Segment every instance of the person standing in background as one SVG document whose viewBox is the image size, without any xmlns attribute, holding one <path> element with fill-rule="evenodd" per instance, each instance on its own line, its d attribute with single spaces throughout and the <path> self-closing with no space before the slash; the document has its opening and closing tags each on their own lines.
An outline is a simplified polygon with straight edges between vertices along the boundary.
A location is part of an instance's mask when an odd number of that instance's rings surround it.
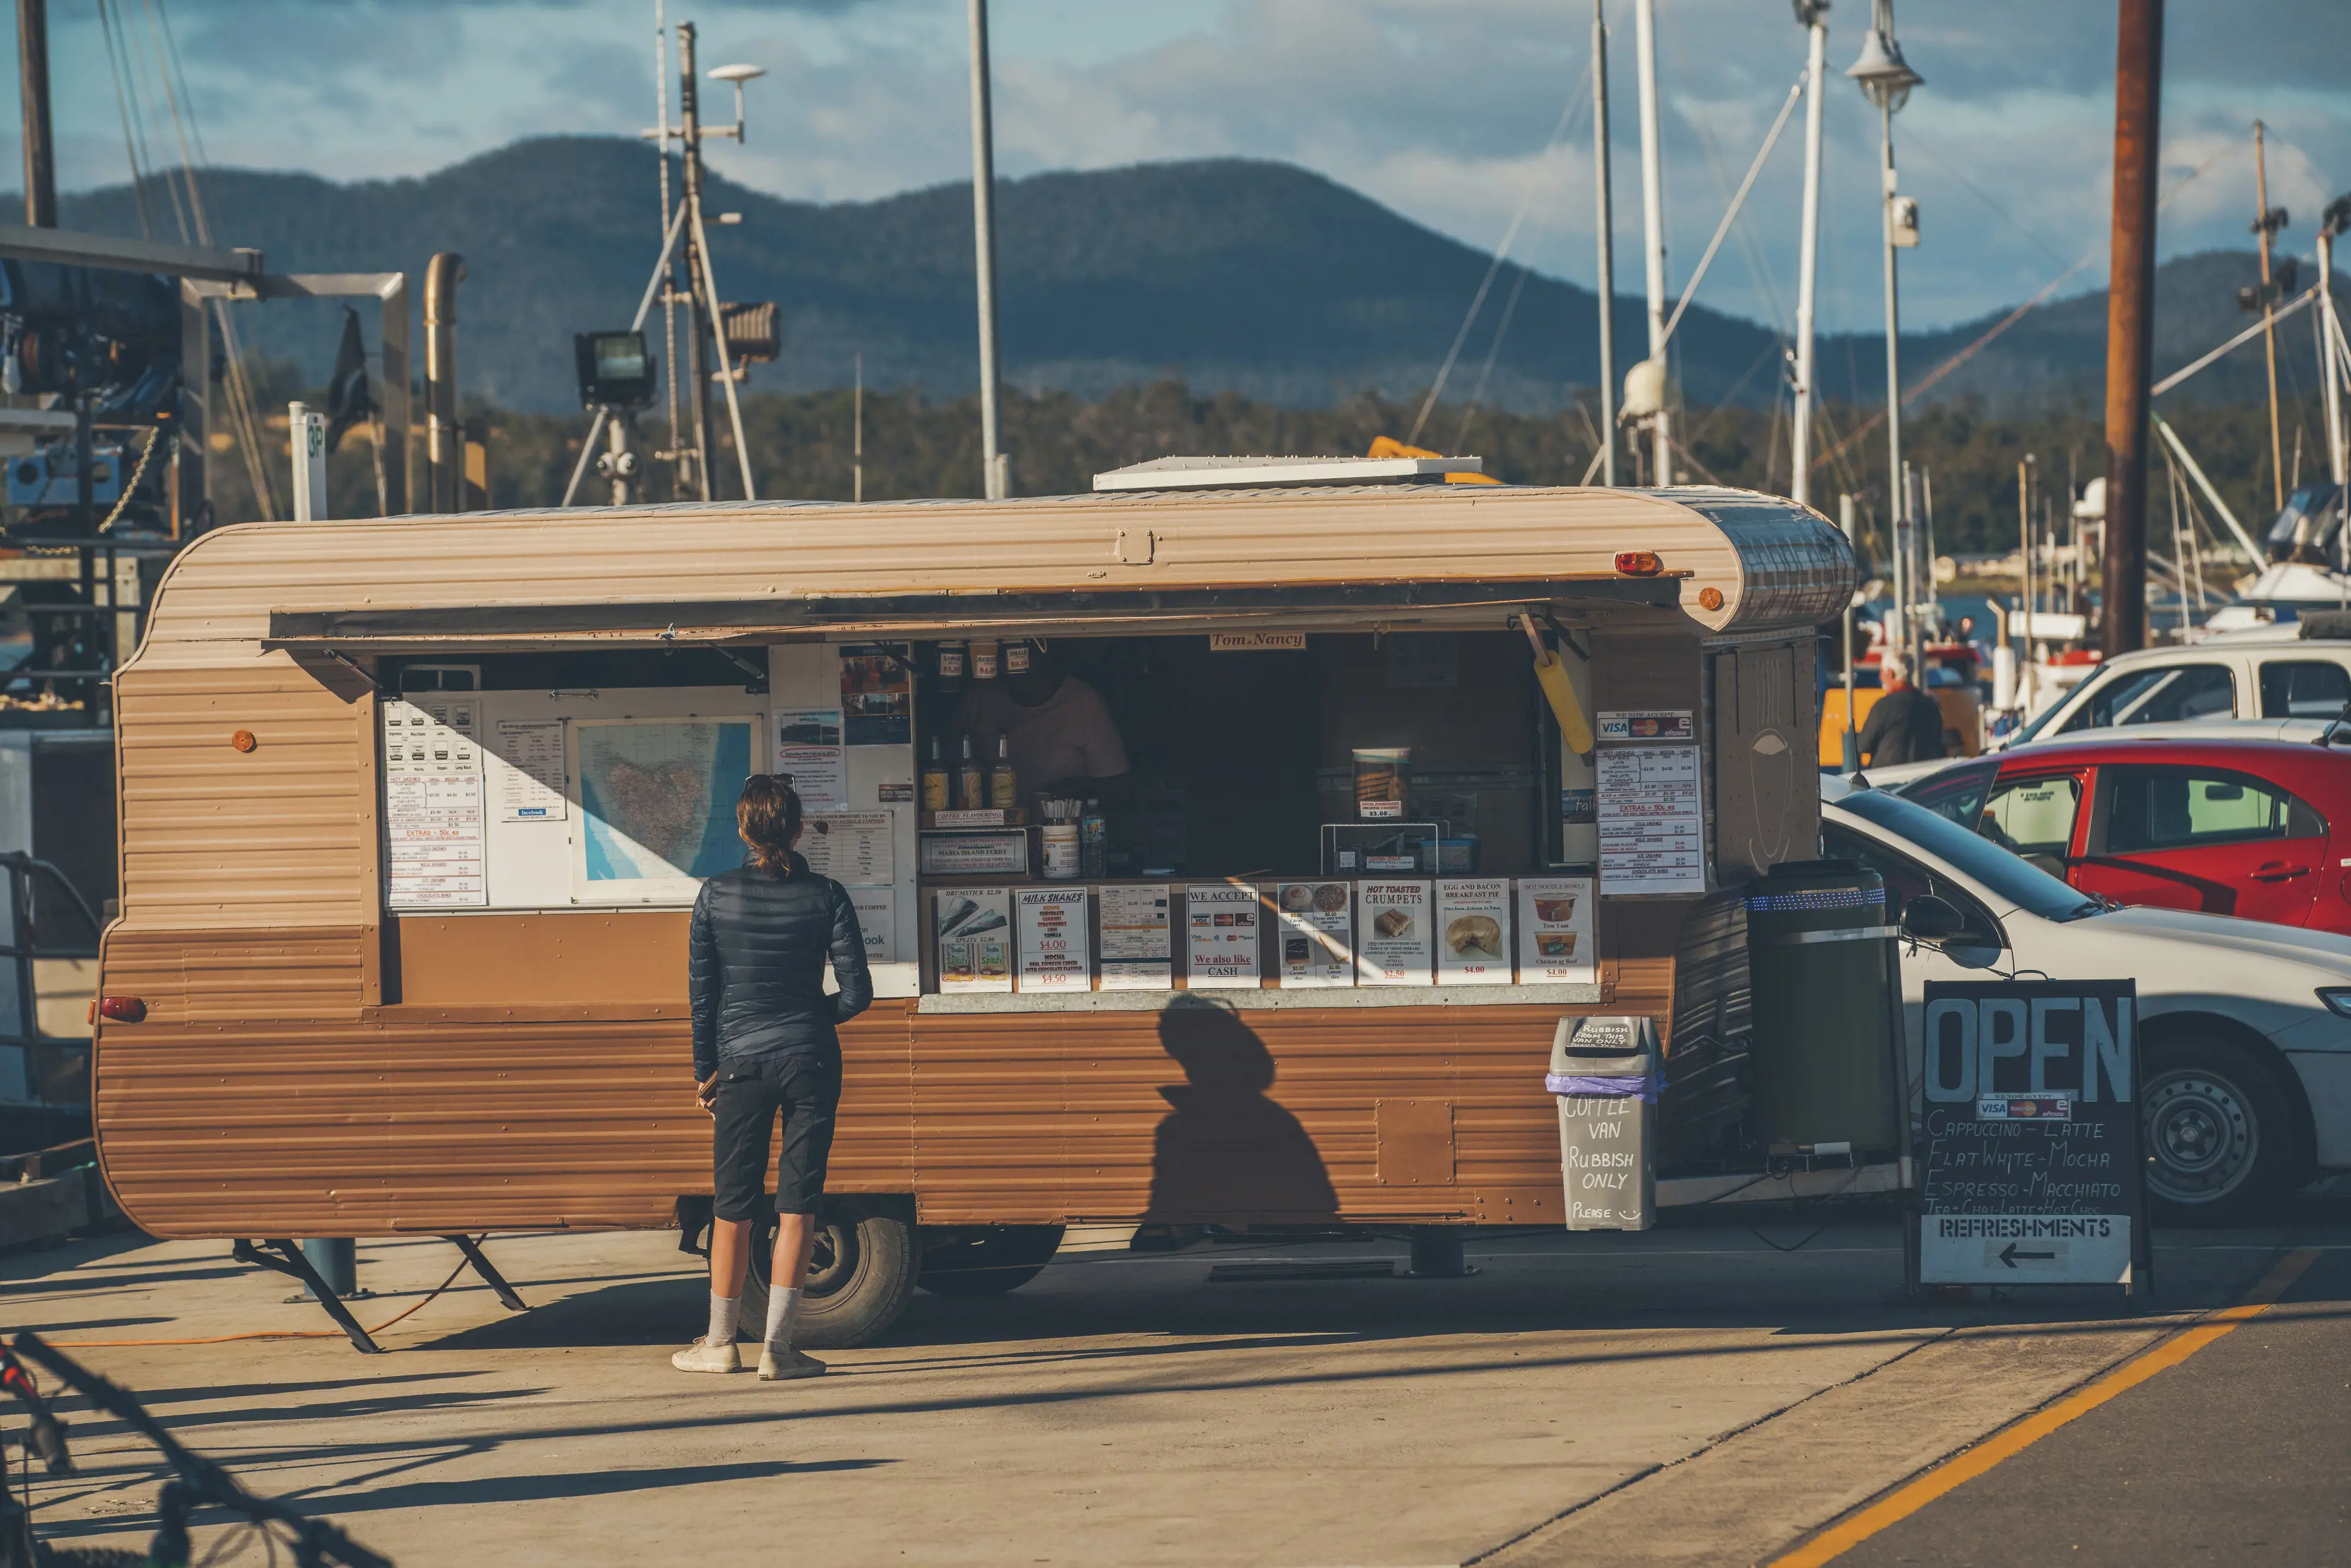
<svg viewBox="0 0 2351 1568">
<path fill-rule="evenodd" d="M 750 852 L 744 866 L 707 880 L 697 897 L 689 929 L 688 973 L 696 1100 L 714 1119 L 714 1211 L 710 1246 L 710 1316 L 706 1335 L 673 1355 L 674 1367 L 695 1373 L 730 1373 L 742 1369 L 736 1345 L 755 1221 L 763 1213 L 768 1143 L 780 1118 L 775 1205 L 778 1223 L 758 1374 L 763 1381 L 820 1375 L 825 1366 L 790 1345 L 810 1260 L 841 1091 L 841 1058 L 835 1028 L 867 1009 L 874 993 L 851 897 L 839 883 L 815 874 L 792 847 L 801 829 L 802 804 L 786 779 L 758 774 L 746 783 L 737 805 L 738 833 Z M 839 989 L 832 997 L 822 991 L 828 960 Z"/>
<path fill-rule="evenodd" d="M 1879 669 L 1881 695 L 1869 710 L 1856 742 L 1865 766 L 1887 766 L 1942 758 L 1946 754 L 1943 721 L 1939 707 L 1929 695 L 1912 686 L 1907 656 L 1891 648 L 1882 657 Z"/>
</svg>

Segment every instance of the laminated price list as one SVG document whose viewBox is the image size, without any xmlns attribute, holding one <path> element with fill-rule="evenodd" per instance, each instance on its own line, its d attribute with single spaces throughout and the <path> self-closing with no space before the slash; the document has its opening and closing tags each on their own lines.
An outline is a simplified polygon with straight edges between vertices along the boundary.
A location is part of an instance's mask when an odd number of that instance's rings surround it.
<svg viewBox="0 0 2351 1568">
<path fill-rule="evenodd" d="M 1611 895 L 1706 891 L 1698 747 L 1687 745 L 1604 747 L 1597 755 L 1597 809 L 1602 892 Z"/>
</svg>

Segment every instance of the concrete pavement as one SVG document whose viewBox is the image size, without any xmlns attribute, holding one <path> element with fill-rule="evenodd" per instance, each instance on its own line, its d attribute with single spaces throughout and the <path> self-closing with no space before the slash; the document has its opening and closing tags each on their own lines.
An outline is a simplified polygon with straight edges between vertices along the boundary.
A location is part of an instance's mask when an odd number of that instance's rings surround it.
<svg viewBox="0 0 2351 1568">
<path fill-rule="evenodd" d="M 1898 1304 L 1899 1249 L 1892 1226 L 1724 1223 L 1632 1236 L 1498 1236 L 1470 1246 L 1475 1278 L 1210 1282 L 1216 1264 L 1398 1258 L 1391 1245 L 1213 1247 L 1160 1258 L 1121 1253 L 1069 1257 L 1010 1297 L 962 1301 L 924 1296 L 885 1344 L 827 1354 L 834 1373 L 810 1385 L 684 1376 L 666 1359 L 702 1322 L 699 1267 L 662 1234 L 494 1237 L 488 1249 L 535 1308 L 511 1316 L 469 1277 L 383 1336 L 393 1354 L 363 1358 L 337 1338 L 88 1349 L 89 1363 L 140 1390 L 182 1437 L 262 1490 L 335 1516 L 360 1541 L 405 1563 L 626 1561 L 792 1548 L 824 1563 L 1221 1563 L 1280 1564 L 1751 1561 L 2156 1338 L 2188 1310 L 2225 1301 L 2275 1254 L 2271 1235 L 2169 1239 L 2159 1312 L 2131 1312 L 2111 1296 L 1925 1312 Z M 69 1341 L 195 1337 L 324 1322 L 280 1278 L 233 1265 L 224 1244 L 118 1240 L 6 1259 L 7 1322 Z M 106 1420 L 76 1421 L 83 1475 L 35 1488 L 44 1522 L 73 1543 L 141 1545 L 157 1479 L 144 1451 Z M 386 1293 L 359 1312 L 371 1324 L 411 1304 L 456 1261 L 444 1242 L 362 1243 L 362 1280 Z"/>
</svg>

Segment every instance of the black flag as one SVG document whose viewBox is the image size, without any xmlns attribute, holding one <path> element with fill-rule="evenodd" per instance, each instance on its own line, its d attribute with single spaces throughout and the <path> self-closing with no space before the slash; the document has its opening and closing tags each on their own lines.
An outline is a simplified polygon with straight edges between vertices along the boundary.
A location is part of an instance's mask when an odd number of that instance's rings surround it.
<svg viewBox="0 0 2351 1568">
<path fill-rule="evenodd" d="M 365 346 L 357 312 L 346 305 L 343 330 L 328 391 L 327 451 L 335 452 L 344 433 L 376 412 L 367 372 Z"/>
</svg>

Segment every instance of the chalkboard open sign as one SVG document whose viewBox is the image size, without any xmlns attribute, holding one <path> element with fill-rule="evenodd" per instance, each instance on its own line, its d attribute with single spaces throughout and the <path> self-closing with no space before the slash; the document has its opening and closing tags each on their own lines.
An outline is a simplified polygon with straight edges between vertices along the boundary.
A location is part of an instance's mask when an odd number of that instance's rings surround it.
<svg viewBox="0 0 2351 1568">
<path fill-rule="evenodd" d="M 1924 1003 L 1924 1102 L 1918 1258 L 1920 1282 L 1972 1284 L 2094 1283 L 2144 1289 L 2148 1282 L 2134 981 L 2006 981 L 1926 984 Z"/>
</svg>

